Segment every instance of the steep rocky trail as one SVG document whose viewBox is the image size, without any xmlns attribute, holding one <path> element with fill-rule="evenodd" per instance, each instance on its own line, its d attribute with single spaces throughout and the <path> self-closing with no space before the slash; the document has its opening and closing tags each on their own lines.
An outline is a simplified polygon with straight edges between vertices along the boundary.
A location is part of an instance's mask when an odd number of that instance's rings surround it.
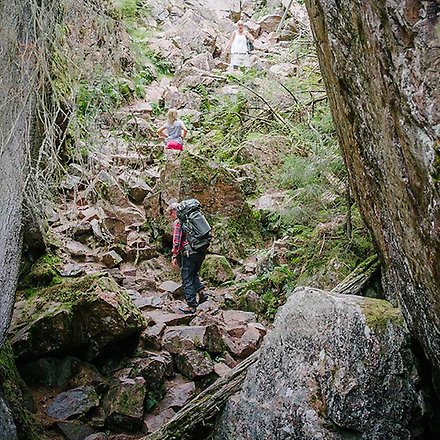
<svg viewBox="0 0 440 440">
<path fill-rule="evenodd" d="M 78 164 L 69 165 L 69 175 L 63 185 L 63 203 L 54 208 L 50 221 L 51 253 L 41 258 L 22 282 L 21 301 L 17 302 L 11 331 L 12 345 L 19 358 L 19 365 L 26 380 L 32 387 L 43 421 L 69 438 L 76 438 L 72 432 L 91 433 L 101 425 L 124 431 L 153 432 L 169 419 L 194 396 L 217 378 L 221 377 L 259 347 L 266 332 L 266 327 L 258 323 L 255 313 L 223 309 L 229 290 L 214 287 L 207 289 L 210 299 L 199 307 L 196 315 L 184 315 L 177 309 L 184 305 L 179 272 L 173 269 L 165 249 L 152 239 L 151 232 L 142 230 L 147 222 L 143 201 L 153 196 L 163 169 L 163 163 L 154 161 L 140 152 L 127 151 L 117 147 L 95 154 L 95 167 L 83 168 Z M 249 275 L 234 273 L 224 257 L 214 255 L 207 258 L 214 265 L 209 275 L 215 283 Z M 118 310 L 107 311 L 114 301 L 132 303 L 129 319 Z M 78 289 L 90 293 L 92 306 L 83 306 L 81 297 L 71 298 L 69 293 Z M 163 212 L 158 222 L 164 221 L 162 233 L 170 239 L 171 224 Z M 64 314 L 63 301 L 74 301 L 73 308 Z M 106 283 L 102 297 L 92 286 Z M 216 266 L 216 258 L 226 262 L 226 267 Z M 81 321 L 80 328 L 71 327 L 71 321 Z M 127 407 L 124 395 L 134 399 Z M 150 400 L 144 415 L 144 400 Z M 35 320 L 35 310 L 41 310 L 41 314 Z M 104 396 L 100 404 L 96 394 Z M 150 177 L 147 185 L 145 175 Z"/>
<path fill-rule="evenodd" d="M 432 117 L 420 97 L 432 103 L 433 93 L 436 77 L 421 74 L 420 65 L 433 66 L 438 9 L 434 2 L 396 3 L 308 1 L 313 37 L 302 1 L 132 0 L 90 2 L 67 0 L 59 17 L 48 57 L 50 90 L 47 121 L 52 117 L 33 184 L 31 202 L 58 184 L 46 209 L 46 226 L 26 232 L 16 300 L 7 342 L 0 353 L 0 440 L 6 440 L 257 439 L 424 439 L 439 438 L 439 409 L 435 301 L 425 300 L 436 288 L 436 214 L 438 174 Z M 179 271 L 171 265 L 172 223 L 166 212 L 171 199 L 198 198 L 213 229 L 213 239 L 201 272 L 208 297 L 191 316 L 178 310 L 184 303 Z M 242 18 L 255 39 L 251 70 L 231 71 L 225 49 L 236 20 Z M 183 154 L 167 151 L 156 133 L 170 107 L 176 107 L 190 132 Z M 363 220 L 367 221 L 376 241 L 376 250 Z M 420 202 L 414 212 L 414 193 Z M 428 189 L 422 194 L 417 181 Z M 351 195 L 358 199 L 361 215 Z"/>
<path fill-rule="evenodd" d="M 244 188 L 250 177 L 198 155 L 198 146 L 190 142 L 183 154 L 164 157 L 162 142 L 155 137 L 154 129 L 163 123 L 163 115 L 156 116 L 154 109 L 159 105 L 177 108 L 194 122 L 200 115 L 200 98 L 187 87 L 196 83 L 214 85 L 222 93 L 237 93 L 237 87 L 226 85 L 225 62 L 213 54 L 224 44 L 237 12 L 232 2 L 216 2 L 210 13 L 209 5 L 199 1 L 197 8 L 186 4 L 181 20 L 197 20 L 202 16 L 216 31 L 219 38 L 203 39 L 201 48 L 188 46 L 187 28 L 174 29 L 168 17 L 161 32 L 150 37 L 149 44 L 174 61 L 177 74 L 173 77 L 164 77 L 145 88 L 145 99 L 133 102 L 104 117 L 94 138 L 99 138 L 85 160 L 70 164 L 60 189 L 58 202 L 48 210 L 47 254 L 40 258 L 21 281 L 10 334 L 20 371 L 33 393 L 39 416 L 52 438 L 83 439 L 105 428 L 111 439 L 135 438 L 158 429 L 197 394 L 259 348 L 267 331 L 267 323 L 258 323 L 256 314 L 235 309 L 234 288 L 218 285 L 254 278 L 261 264 L 258 256 L 247 257 L 246 247 L 265 247 L 261 236 L 254 230 Z M 165 212 L 168 200 L 172 198 L 198 197 L 214 223 L 214 241 L 202 272 L 210 299 L 199 306 L 195 315 L 184 315 L 178 309 L 184 304 L 179 273 L 170 264 L 171 223 Z M 253 64 L 270 69 L 272 55 L 282 53 L 284 43 L 272 35 L 281 17 L 269 15 L 249 24 L 257 38 Z M 226 228 L 241 219 L 248 222 L 240 241 Z M 181 43 L 179 49 L 167 47 L 170 40 Z M 283 76 L 283 65 L 273 74 Z M 197 173 L 202 176 L 203 184 L 197 180 Z"/>
</svg>

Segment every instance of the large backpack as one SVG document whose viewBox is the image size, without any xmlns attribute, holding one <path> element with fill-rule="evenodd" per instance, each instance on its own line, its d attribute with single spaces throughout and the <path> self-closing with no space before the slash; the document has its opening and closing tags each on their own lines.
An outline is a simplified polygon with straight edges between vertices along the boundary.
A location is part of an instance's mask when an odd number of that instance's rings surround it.
<svg viewBox="0 0 440 440">
<path fill-rule="evenodd" d="M 198 200 L 194 199 L 183 200 L 177 207 L 176 210 L 177 218 L 181 221 L 183 229 L 187 235 L 188 242 L 192 250 L 198 252 L 207 249 L 212 238 L 211 232 L 211 228 L 205 217 L 201 211 L 201 206 Z"/>
</svg>

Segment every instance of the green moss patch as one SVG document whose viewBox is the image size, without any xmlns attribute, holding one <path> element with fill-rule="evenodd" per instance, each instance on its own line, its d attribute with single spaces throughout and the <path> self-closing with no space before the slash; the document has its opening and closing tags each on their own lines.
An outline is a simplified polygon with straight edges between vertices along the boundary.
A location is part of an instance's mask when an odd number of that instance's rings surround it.
<svg viewBox="0 0 440 440">
<path fill-rule="evenodd" d="M 59 258 L 52 254 L 45 254 L 34 263 L 31 268 L 28 274 L 24 276 L 20 282 L 20 287 L 24 288 L 33 289 L 39 287 L 49 286 L 50 284 L 54 284 L 59 282 L 58 274 L 56 270 L 56 266 L 59 262 Z"/>
<path fill-rule="evenodd" d="M 205 259 L 200 272 L 201 276 L 205 279 L 215 284 L 220 284 L 231 280 L 235 277 L 231 266 L 228 260 L 224 256 L 218 255 L 208 255 Z"/>
<path fill-rule="evenodd" d="M 32 412 L 27 408 L 32 406 L 32 398 L 26 387 L 16 368 L 14 356 L 11 346 L 7 342 L 0 352 L 0 387 L 9 406 L 12 412 L 15 424 L 17 428 L 20 439 L 27 440 L 41 440 L 45 438 L 43 432 L 43 427 Z"/>
<path fill-rule="evenodd" d="M 368 327 L 375 331 L 385 331 L 389 322 L 390 324 L 400 326 L 404 324 L 403 316 L 399 308 L 394 308 L 388 301 L 369 298 L 365 298 L 360 305 L 365 316 Z"/>
<path fill-rule="evenodd" d="M 70 353 L 76 356 L 84 356 L 90 359 L 97 355 L 106 344 L 113 342 L 142 330 L 145 326 L 145 320 L 128 295 L 113 279 L 107 276 L 91 275 L 80 278 L 63 280 L 61 284 L 39 289 L 35 291 L 32 298 L 18 306 L 16 321 L 11 330 L 11 341 L 17 357 L 33 357 L 53 353 Z"/>
</svg>

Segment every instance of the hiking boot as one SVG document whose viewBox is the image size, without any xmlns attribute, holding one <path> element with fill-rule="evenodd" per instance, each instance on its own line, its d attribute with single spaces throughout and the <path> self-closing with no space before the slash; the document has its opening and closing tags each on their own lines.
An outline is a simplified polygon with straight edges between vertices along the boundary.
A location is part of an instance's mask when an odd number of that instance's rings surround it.
<svg viewBox="0 0 440 440">
<path fill-rule="evenodd" d="M 209 296 L 202 290 L 198 292 L 199 300 L 199 304 L 201 304 L 209 300 Z"/>
<path fill-rule="evenodd" d="M 195 314 L 196 312 L 196 306 L 189 306 L 185 307 L 179 307 L 179 311 L 180 311 L 186 314 Z"/>
</svg>

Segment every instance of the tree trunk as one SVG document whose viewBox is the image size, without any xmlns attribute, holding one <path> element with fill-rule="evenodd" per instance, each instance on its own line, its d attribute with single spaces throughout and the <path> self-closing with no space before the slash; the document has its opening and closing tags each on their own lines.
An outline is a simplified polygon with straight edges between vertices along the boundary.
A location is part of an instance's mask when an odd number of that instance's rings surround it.
<svg viewBox="0 0 440 440">
<path fill-rule="evenodd" d="M 373 279 L 380 271 L 380 262 L 377 256 L 373 255 L 364 261 L 341 282 L 335 288 L 330 291 L 333 293 L 344 294 L 359 295 L 366 289 Z"/>
</svg>

